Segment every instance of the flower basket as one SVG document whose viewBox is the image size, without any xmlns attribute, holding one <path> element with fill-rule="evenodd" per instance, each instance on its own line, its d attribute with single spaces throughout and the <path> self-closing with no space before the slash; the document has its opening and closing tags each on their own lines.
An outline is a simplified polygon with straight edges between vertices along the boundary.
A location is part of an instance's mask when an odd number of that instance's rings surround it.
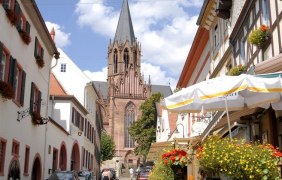
<svg viewBox="0 0 282 180">
<path fill-rule="evenodd" d="M 248 42 L 251 44 L 258 46 L 259 48 L 263 48 L 265 45 L 270 39 L 270 29 L 269 27 L 265 25 L 261 25 L 260 27 L 255 29 L 249 34 L 248 38 Z"/>
<path fill-rule="evenodd" d="M 44 61 L 41 56 L 37 56 L 36 58 L 36 62 L 39 68 L 43 68 L 45 64 Z"/>
<path fill-rule="evenodd" d="M 6 10 L 6 14 L 8 17 L 12 25 L 16 25 L 16 24 L 18 20 L 18 18 L 15 14 L 13 10 L 7 9 Z"/>
<path fill-rule="evenodd" d="M 231 179 L 242 179 L 246 180 L 265 179 L 279 179 L 279 172 L 277 167 L 280 157 L 282 157 L 282 153 L 275 148 L 271 145 L 253 144 L 246 143 L 242 140 L 240 141 L 235 139 L 231 140 L 226 138 L 222 139 L 217 136 L 211 136 L 204 142 L 202 147 L 197 150 L 197 157 L 199 160 L 201 166 L 207 174 L 212 175 L 216 174 L 218 176 L 223 174 L 227 177 Z"/>
<path fill-rule="evenodd" d="M 21 37 L 24 42 L 24 43 L 28 45 L 31 41 L 31 39 L 30 35 L 26 32 L 21 30 L 20 32 L 19 32 Z"/>
<path fill-rule="evenodd" d="M 34 111 L 31 115 L 32 119 L 32 123 L 35 125 L 40 124 L 42 124 L 42 118 L 40 114 L 35 112 Z"/>
<path fill-rule="evenodd" d="M 237 76 L 241 74 L 246 73 L 247 69 L 247 67 L 242 65 L 237 65 L 239 66 L 235 66 L 230 69 L 228 73 L 230 76 Z"/>
<path fill-rule="evenodd" d="M 5 82 L 0 80 L 0 92 L 1 96 L 5 99 L 13 99 L 14 97 L 14 92 L 13 88 L 10 83 Z"/>
<path fill-rule="evenodd" d="M 192 156 L 188 154 L 185 150 L 178 149 L 174 149 L 172 150 L 167 152 L 163 154 L 162 153 L 162 158 L 164 165 L 169 166 L 170 166 L 174 173 L 174 179 L 177 180 L 184 180 L 187 176 L 187 166 L 189 162 L 190 164 L 192 160 Z"/>
</svg>

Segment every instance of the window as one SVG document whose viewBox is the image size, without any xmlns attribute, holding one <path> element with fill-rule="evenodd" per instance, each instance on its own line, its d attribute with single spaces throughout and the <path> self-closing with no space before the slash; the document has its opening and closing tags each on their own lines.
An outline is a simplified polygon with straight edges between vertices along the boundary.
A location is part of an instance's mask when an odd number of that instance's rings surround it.
<svg viewBox="0 0 282 180">
<path fill-rule="evenodd" d="M 28 172 L 29 162 L 30 151 L 30 147 L 28 146 L 26 146 L 25 153 L 24 168 L 24 175 L 28 176 Z"/>
<path fill-rule="evenodd" d="M 14 101 L 22 106 L 24 105 L 24 100 L 25 86 L 26 74 L 21 67 L 17 62 L 18 61 L 11 56 L 10 57 L 9 74 L 8 79 L 9 77 L 9 82 L 12 86 L 14 91 Z"/>
<path fill-rule="evenodd" d="M 5 81 L 9 80 L 8 79 L 8 70 L 9 58 L 9 54 L 8 52 L 2 43 L 0 41 L 0 80 Z"/>
<path fill-rule="evenodd" d="M 6 11 L 10 10 L 14 11 L 14 4 L 15 4 L 14 0 L 2 0 L 2 4 L 4 8 Z"/>
<path fill-rule="evenodd" d="M 66 65 L 67 64 L 63 63 L 61 65 L 61 70 L 59 71 L 63 72 L 66 72 Z"/>
<path fill-rule="evenodd" d="M 53 171 L 57 170 L 58 156 L 58 150 L 55 148 L 53 148 L 53 155 L 52 162 L 53 160 L 52 165 L 52 169 Z"/>
<path fill-rule="evenodd" d="M 20 145 L 18 141 L 14 140 L 13 139 L 12 148 L 12 155 L 14 156 L 18 156 L 19 155 L 19 151 Z"/>
<path fill-rule="evenodd" d="M 216 25 L 214 29 L 214 49 L 215 51 L 219 49 L 219 35 L 218 26 Z"/>
<path fill-rule="evenodd" d="M 224 38 L 227 38 L 228 34 L 228 25 L 229 27 L 228 22 L 229 24 L 228 20 L 224 20 Z"/>
<path fill-rule="evenodd" d="M 240 41 L 240 64 L 244 65 L 245 63 L 245 42 L 242 38 Z"/>
<path fill-rule="evenodd" d="M 269 0 L 261 0 L 262 14 L 262 23 L 266 25 L 270 25 L 270 19 L 269 4 Z"/>
<path fill-rule="evenodd" d="M 127 69 L 129 64 L 129 53 L 127 48 L 125 48 L 124 53 L 124 61 L 125 69 Z"/>
<path fill-rule="evenodd" d="M 1 138 L 0 139 L 0 176 L 3 176 L 4 174 L 5 156 L 6 148 L 6 140 L 5 140 Z"/>
<path fill-rule="evenodd" d="M 125 147 L 129 148 L 133 148 L 134 146 L 134 141 L 132 137 L 130 136 L 129 132 L 129 128 L 131 125 L 135 120 L 135 109 L 136 109 L 134 104 L 131 101 L 127 106 L 125 110 Z"/>
<path fill-rule="evenodd" d="M 118 59 L 118 53 L 116 48 L 114 51 L 113 64 L 113 73 L 117 73 L 117 69 Z"/>
<path fill-rule="evenodd" d="M 40 115 L 41 107 L 41 93 L 35 84 L 35 83 L 32 82 L 31 85 L 31 89 L 30 104 L 30 111 L 31 115 L 33 113 Z"/>
<path fill-rule="evenodd" d="M 34 56 L 36 60 L 43 60 L 44 58 L 43 59 L 44 55 L 44 50 L 41 45 L 37 37 L 35 37 L 35 43 Z"/>
</svg>

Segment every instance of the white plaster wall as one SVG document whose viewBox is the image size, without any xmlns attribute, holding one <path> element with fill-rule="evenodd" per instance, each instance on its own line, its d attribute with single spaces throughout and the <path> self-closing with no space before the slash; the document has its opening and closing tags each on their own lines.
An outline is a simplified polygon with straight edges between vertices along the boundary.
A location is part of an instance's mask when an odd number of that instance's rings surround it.
<svg viewBox="0 0 282 180">
<path fill-rule="evenodd" d="M 210 41 L 208 41 L 206 46 L 201 55 L 200 59 L 199 59 L 195 69 L 192 74 L 191 76 L 191 80 L 188 82 L 187 87 L 192 85 L 195 83 L 192 83 L 196 80 L 196 82 L 197 83 L 202 81 L 205 80 L 206 76 L 209 72 L 209 71 L 211 64 L 210 65 L 211 60 L 210 56 L 209 56 L 207 61 L 202 70 L 201 69 L 203 65 L 205 62 L 207 56 L 210 51 Z M 197 80 L 196 79 L 199 72 L 200 74 Z"/>
<path fill-rule="evenodd" d="M 26 145 L 30 146 L 29 175 L 31 175 L 32 168 L 34 157 L 37 152 L 40 156 L 43 169 L 44 158 L 45 142 L 46 125 L 33 125 L 30 116 L 25 117 L 19 123 L 17 120 L 17 112 L 25 110 L 29 108 L 29 104 L 31 87 L 31 82 L 35 82 L 42 94 L 41 116 L 46 117 L 47 115 L 48 92 L 49 86 L 49 73 L 51 60 L 53 55 L 48 52 L 45 46 L 45 44 L 39 36 L 37 31 L 33 23 L 27 15 L 26 11 L 21 5 L 21 1 L 18 1 L 25 16 L 31 25 L 30 33 L 31 35 L 31 42 L 28 46 L 23 42 L 15 26 L 12 26 L 6 15 L 2 5 L 0 7 L 0 20 L 1 24 L 0 37 L 0 41 L 9 49 L 10 53 L 17 61 L 26 73 L 25 92 L 24 106 L 22 107 L 17 106 L 12 100 L 4 100 L 0 96 L 0 137 L 4 138 L 7 142 L 6 147 L 6 154 L 4 170 L 4 176 L 1 176 L 0 178 L 7 179 L 9 165 L 13 157 L 11 156 L 13 139 L 20 143 L 19 154 L 20 169 L 21 173 L 20 174 L 22 179 L 30 179 L 32 176 L 23 176 L 24 167 L 25 149 Z M 40 69 L 35 62 L 34 51 L 35 36 L 37 36 L 44 49 L 44 56 L 45 66 Z"/>
<path fill-rule="evenodd" d="M 60 49 L 59 50 L 60 54 L 60 58 L 58 59 L 58 63 L 52 70 L 55 76 L 61 84 L 64 89 L 69 95 L 74 95 L 79 101 L 83 106 L 84 104 L 84 89 L 87 83 L 91 81 L 91 80 L 86 77 L 85 75 L 73 61 Z M 66 72 L 60 72 L 61 68 L 61 64 L 66 64 Z M 56 60 L 54 58 L 51 64 L 55 64 Z"/>
<path fill-rule="evenodd" d="M 232 3 L 231 11 L 230 14 L 231 12 L 230 16 L 231 24 L 230 32 L 232 32 L 236 22 L 237 22 L 237 20 L 239 16 L 244 5 L 246 0 L 233 0 Z"/>
</svg>

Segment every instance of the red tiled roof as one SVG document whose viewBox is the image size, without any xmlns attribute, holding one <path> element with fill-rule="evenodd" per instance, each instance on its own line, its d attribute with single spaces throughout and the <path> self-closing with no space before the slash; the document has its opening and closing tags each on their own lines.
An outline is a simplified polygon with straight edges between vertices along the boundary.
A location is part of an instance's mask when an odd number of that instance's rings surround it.
<svg viewBox="0 0 282 180">
<path fill-rule="evenodd" d="M 63 95 L 67 95 L 67 94 L 61 85 L 56 78 L 53 73 L 51 73 L 50 78 L 50 95 L 54 95 L 56 96 Z"/>
</svg>

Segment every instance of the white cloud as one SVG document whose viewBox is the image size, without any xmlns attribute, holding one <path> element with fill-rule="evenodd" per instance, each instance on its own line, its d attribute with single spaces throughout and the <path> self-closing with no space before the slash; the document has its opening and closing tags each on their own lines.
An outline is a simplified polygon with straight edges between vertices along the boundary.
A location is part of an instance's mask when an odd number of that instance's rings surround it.
<svg viewBox="0 0 282 180">
<path fill-rule="evenodd" d="M 105 81 L 106 83 L 107 79 L 107 67 L 104 67 L 101 71 L 95 72 L 91 72 L 88 70 L 84 71 L 84 73 L 87 77 L 93 81 Z"/>
<path fill-rule="evenodd" d="M 64 32 L 62 27 L 60 25 L 50 22 L 46 21 L 45 23 L 50 33 L 53 27 L 55 31 L 55 41 L 56 45 L 58 48 L 62 48 L 67 46 L 71 44 L 70 37 L 71 34 L 69 33 Z"/>
<path fill-rule="evenodd" d="M 134 0 L 129 2 L 130 9 L 136 38 L 141 42 L 142 48 L 142 62 L 145 64 L 149 64 L 153 67 L 160 67 L 164 73 L 165 71 L 167 76 L 171 76 L 175 79 L 179 78 L 182 69 L 194 37 L 194 35 L 198 27 L 196 26 L 197 14 L 195 14 L 195 9 L 199 9 L 202 5 L 203 0 L 195 0 L 153 1 L 144 1 Z M 105 36 L 110 39 L 113 39 L 117 25 L 120 9 L 115 10 L 109 2 L 107 6 L 104 0 L 81 0 L 77 3 L 76 12 L 79 16 L 78 20 L 78 24 L 82 26 L 88 26 L 95 32 Z M 194 12 L 194 14 L 189 14 L 189 12 Z M 166 85 L 169 79 L 166 79 Z"/>
</svg>

